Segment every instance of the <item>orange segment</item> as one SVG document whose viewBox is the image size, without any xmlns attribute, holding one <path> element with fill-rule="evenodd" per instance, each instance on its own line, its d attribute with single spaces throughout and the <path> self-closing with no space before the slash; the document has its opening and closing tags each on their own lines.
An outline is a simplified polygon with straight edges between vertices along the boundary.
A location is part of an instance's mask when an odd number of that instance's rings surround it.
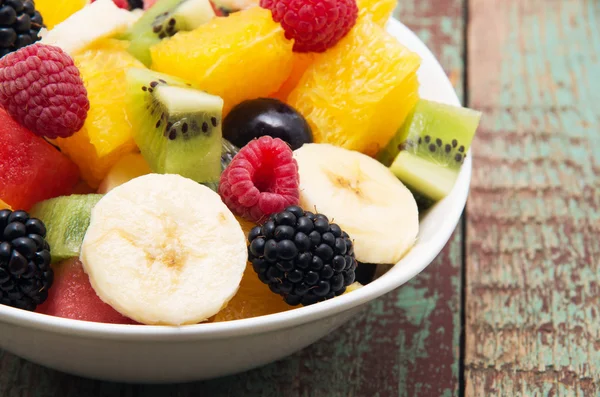
<svg viewBox="0 0 600 397">
<path fill-rule="evenodd" d="M 312 128 L 315 142 L 332 144 L 374 156 L 395 134 L 418 99 L 418 84 L 416 72 L 420 64 L 420 58 L 402 45 L 379 26 L 367 18 L 361 18 L 349 34 L 332 49 L 319 56 L 307 69 L 298 85 L 288 98 L 288 103 L 304 115 Z"/>
<path fill-rule="evenodd" d="M 284 302 L 282 297 L 270 291 L 269 287 L 261 282 L 249 263 L 242 278 L 239 290 L 226 307 L 219 312 L 215 317 L 214 322 L 227 321 L 248 318 L 271 314 L 289 310 L 295 308 L 288 305 Z"/>
<path fill-rule="evenodd" d="M 282 297 L 270 291 L 269 287 L 261 282 L 253 269 L 251 264 L 248 263 L 241 282 L 240 287 L 236 294 L 228 304 L 215 316 L 214 321 L 227 321 L 260 316 L 275 313 L 292 309 L 293 307 L 288 305 L 284 302 Z M 244 233 L 247 236 L 251 229 L 256 225 L 239 217 L 236 217 L 241 226 Z"/>
<path fill-rule="evenodd" d="M 292 41 L 285 39 L 282 27 L 271 19 L 270 11 L 258 7 L 254 7 L 223 18 L 216 18 L 190 32 L 181 32 L 169 39 L 163 40 L 151 49 L 152 61 L 152 68 L 160 72 L 174 75 L 194 83 L 201 89 L 223 98 L 225 103 L 223 112 L 225 114 L 235 105 L 244 100 L 267 96 L 277 91 L 290 74 L 292 66 Z"/>
<path fill-rule="evenodd" d="M 126 51 L 127 43 L 115 40 L 105 40 L 85 51 L 74 56 L 74 61 L 79 69 L 87 89 L 90 108 L 84 127 L 73 136 L 65 139 L 59 138 L 56 142 L 63 152 L 68 156 L 79 166 L 82 176 L 90 186 L 96 188 L 111 168 L 123 155 L 135 151 L 136 146 L 132 138 L 132 132 L 125 110 L 125 72 L 132 67 L 143 68 L 143 65 Z"/>
<path fill-rule="evenodd" d="M 368 16 L 374 22 L 383 27 L 392 15 L 395 8 L 397 4 L 397 0 L 357 0 L 357 5 L 359 9 L 359 18 L 364 16 Z"/>
<path fill-rule="evenodd" d="M 0 210 L 7 209 L 12 209 L 10 205 L 9 205 L 5 202 L 0 199 Z"/>
<path fill-rule="evenodd" d="M 270 96 L 285 102 L 290 94 L 300 81 L 304 73 L 317 56 L 317 54 L 311 53 L 293 53 L 293 64 L 291 73 L 287 79 L 276 93 Z"/>
<path fill-rule="evenodd" d="M 50 30 L 56 25 L 67 19 L 70 16 L 81 9 L 88 4 L 88 0 L 36 0 L 35 3 L 36 10 L 38 10 L 42 16 L 47 29 Z"/>
</svg>

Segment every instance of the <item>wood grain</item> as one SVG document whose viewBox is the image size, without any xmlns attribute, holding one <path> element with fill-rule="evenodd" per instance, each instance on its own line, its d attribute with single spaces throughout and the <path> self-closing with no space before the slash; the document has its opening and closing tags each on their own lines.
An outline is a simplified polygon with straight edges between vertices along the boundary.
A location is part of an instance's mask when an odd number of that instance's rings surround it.
<svg viewBox="0 0 600 397">
<path fill-rule="evenodd" d="M 158 386 L 124 385 L 87 380 L 60 373 L 32 364 L 7 353 L 0 353 L 0 397 L 73 397 L 120 396 L 125 397 L 150 396 L 190 396 L 304 397 L 395 396 L 452 396 L 458 393 L 462 238 L 459 228 L 444 251 L 427 270 L 405 286 L 372 303 L 359 317 L 320 342 L 285 360 L 243 374 L 210 381 L 183 385 Z M 402 0 L 395 14 L 419 35 L 438 57 L 450 76 L 461 97 L 463 86 L 463 0 Z"/>
<path fill-rule="evenodd" d="M 474 169 L 467 224 L 466 356 L 466 396 L 600 396 L 600 242 L 600 105 L 600 3 L 596 0 L 470 0 L 470 12 L 468 66 L 471 105 L 486 112 L 474 148 Z"/>
</svg>

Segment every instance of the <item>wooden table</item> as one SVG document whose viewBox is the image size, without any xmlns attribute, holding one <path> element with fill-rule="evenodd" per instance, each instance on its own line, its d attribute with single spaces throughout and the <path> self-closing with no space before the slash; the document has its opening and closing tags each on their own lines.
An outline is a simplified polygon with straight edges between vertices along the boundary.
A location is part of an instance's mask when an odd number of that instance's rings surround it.
<svg viewBox="0 0 600 397">
<path fill-rule="evenodd" d="M 331 397 L 338 396 L 596 396 L 600 395 L 600 0 L 400 0 L 396 15 L 428 44 L 440 59 L 465 104 L 486 112 L 473 147 L 474 165 L 471 195 L 463 221 L 441 255 L 426 271 L 406 285 L 371 304 L 359 317 L 326 339 L 281 362 L 232 377 L 193 384 L 166 386 L 131 386 L 85 380 L 43 368 L 0 352 L 0 397 L 159 396 Z"/>
</svg>

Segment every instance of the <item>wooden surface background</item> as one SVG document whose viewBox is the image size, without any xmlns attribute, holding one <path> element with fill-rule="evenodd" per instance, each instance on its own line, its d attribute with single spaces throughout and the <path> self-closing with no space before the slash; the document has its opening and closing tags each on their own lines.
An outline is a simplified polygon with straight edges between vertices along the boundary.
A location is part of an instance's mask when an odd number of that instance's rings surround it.
<svg viewBox="0 0 600 397">
<path fill-rule="evenodd" d="M 437 55 L 465 104 L 485 112 L 474 146 L 474 168 L 471 195 L 463 221 L 441 255 L 428 269 L 408 284 L 372 303 L 359 317 L 324 340 L 283 361 L 236 376 L 192 384 L 164 386 L 121 385 L 76 378 L 32 364 L 0 351 L 0 397 L 193 396 L 377 397 L 398 396 L 600 396 L 600 106 L 600 0 L 399 0 L 396 16 L 415 31 Z"/>
</svg>

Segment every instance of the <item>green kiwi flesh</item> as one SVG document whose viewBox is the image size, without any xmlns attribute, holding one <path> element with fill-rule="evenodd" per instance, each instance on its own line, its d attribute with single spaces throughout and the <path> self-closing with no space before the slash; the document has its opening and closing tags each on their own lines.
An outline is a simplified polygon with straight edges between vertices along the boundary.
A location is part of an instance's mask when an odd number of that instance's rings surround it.
<svg viewBox="0 0 600 397">
<path fill-rule="evenodd" d="M 81 245 L 90 222 L 91 212 L 93 208 L 103 196 L 99 194 L 90 194 L 88 195 L 79 195 L 63 196 L 43 201 L 35 205 L 30 211 L 30 215 L 43 221 L 47 230 L 46 240 L 50 246 L 51 251 L 52 263 L 57 263 L 64 260 L 75 257 L 79 257 Z"/>
<path fill-rule="evenodd" d="M 396 135 L 378 155 L 378 160 L 389 167 L 400 151 L 408 151 L 441 166 L 453 169 L 459 169 L 471 144 L 481 117 L 481 113 L 477 111 L 421 99 L 416 106 Z"/>
<path fill-rule="evenodd" d="M 149 48 L 165 38 L 170 37 L 180 31 L 190 31 L 214 18 L 215 14 L 209 0 L 160 0 L 147 10 L 143 15 L 131 28 L 126 37 L 130 42 L 128 49 L 129 52 L 147 66 L 151 65 L 151 59 Z"/>
<path fill-rule="evenodd" d="M 456 180 L 458 173 L 453 169 L 441 166 L 407 151 L 401 151 L 389 169 L 408 187 L 413 191 L 435 202 L 440 200 L 450 192 Z"/>
<path fill-rule="evenodd" d="M 453 187 L 471 144 L 481 117 L 481 113 L 470 109 L 452 106 L 425 100 L 420 100 L 403 126 L 389 144 L 383 149 L 377 158 L 384 164 L 390 166 L 391 171 L 412 191 L 421 210 L 425 210 L 448 194 Z"/>
<path fill-rule="evenodd" d="M 223 100 L 218 97 L 193 88 L 187 83 L 179 79 L 149 70 L 132 68 L 127 73 L 128 93 L 127 114 L 133 128 L 134 140 L 154 173 L 177 174 L 212 187 L 219 179 L 221 171 L 222 135 L 221 127 Z"/>
</svg>

